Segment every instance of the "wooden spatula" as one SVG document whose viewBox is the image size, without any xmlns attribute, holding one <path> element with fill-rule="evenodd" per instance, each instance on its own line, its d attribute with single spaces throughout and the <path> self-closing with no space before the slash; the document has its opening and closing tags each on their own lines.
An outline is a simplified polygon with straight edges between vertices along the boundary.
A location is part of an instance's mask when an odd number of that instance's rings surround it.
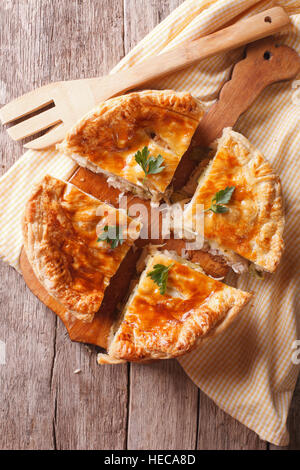
<svg viewBox="0 0 300 470">
<path fill-rule="evenodd" d="M 225 84 L 220 94 L 219 100 L 209 111 L 202 121 L 196 133 L 196 142 L 197 146 L 203 142 L 205 146 L 217 137 L 225 126 L 233 126 L 238 118 L 253 102 L 262 90 L 268 85 L 275 82 L 294 78 L 300 69 L 300 59 L 296 52 L 285 46 L 280 46 L 273 40 L 269 39 L 265 41 L 261 41 L 247 49 L 247 57 L 235 65 L 231 80 Z M 106 348 L 108 334 L 114 319 L 116 307 L 128 289 L 130 281 L 135 272 L 136 262 L 140 253 L 139 248 L 136 252 L 130 251 L 120 267 L 115 277 L 106 291 L 102 306 L 92 323 L 85 323 L 75 319 L 71 319 L 62 305 L 53 299 L 41 285 L 34 274 L 28 261 L 24 249 L 21 253 L 20 264 L 25 281 L 34 294 L 60 317 L 67 329 L 71 340 L 97 345 Z M 103 175 L 95 174 L 83 168 L 79 168 L 69 180 L 84 191 L 89 193 L 116 206 L 118 199 L 119 191 L 108 186 Z M 193 253 L 201 262 L 205 262 L 209 272 L 213 272 L 214 266 L 209 264 L 206 253 L 200 251 Z M 181 251 L 183 240 L 168 240 L 167 248 Z M 187 165 L 183 171 L 190 171 Z M 202 130 L 206 129 L 207 135 Z M 149 244 L 148 240 L 142 241 Z M 270 57 L 264 53 L 270 53 Z M 138 246 L 142 246 L 141 240 Z"/>
<path fill-rule="evenodd" d="M 0 111 L 0 118 L 3 124 L 14 121 L 52 104 L 56 105 L 9 128 L 7 133 L 16 141 L 35 134 L 52 126 L 51 130 L 42 136 L 26 144 L 25 148 L 38 149 L 48 147 L 62 140 L 69 129 L 87 112 L 100 102 L 134 88 L 139 87 L 147 82 L 188 66 L 202 59 L 230 50 L 271 35 L 279 31 L 290 23 L 289 17 L 282 7 L 274 7 L 237 23 L 210 35 L 188 43 L 158 56 L 151 57 L 128 69 L 106 77 L 91 79 L 56 82 L 42 87 L 20 97 L 3 107 Z"/>
</svg>

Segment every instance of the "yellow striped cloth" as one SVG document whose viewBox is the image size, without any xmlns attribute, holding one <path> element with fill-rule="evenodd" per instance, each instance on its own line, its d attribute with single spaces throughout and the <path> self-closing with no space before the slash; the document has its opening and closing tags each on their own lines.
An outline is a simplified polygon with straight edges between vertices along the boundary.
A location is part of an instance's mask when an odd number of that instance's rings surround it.
<svg viewBox="0 0 300 470">
<path fill-rule="evenodd" d="M 300 146 L 300 99 L 296 87 L 300 82 L 295 81 L 271 85 L 239 120 L 235 128 L 247 136 L 265 155 L 282 178 L 286 209 L 285 252 L 281 265 L 275 275 L 269 276 L 262 282 L 245 275 L 233 281 L 242 289 L 255 292 L 253 301 L 232 328 L 211 344 L 180 359 L 180 363 L 193 381 L 225 411 L 259 434 L 261 438 L 278 445 L 286 445 L 289 439 L 286 427 L 286 420 L 299 369 L 292 361 L 293 347 L 300 334 L 296 308 L 297 274 L 300 268 L 298 231 L 299 199 L 300 190 L 297 184 L 300 179 L 298 150 Z M 187 0 L 140 42 L 115 68 L 113 72 L 130 66 L 150 55 L 159 53 L 187 41 L 212 32 L 234 21 L 279 4 L 285 7 L 292 19 L 292 26 L 282 35 L 282 41 L 300 52 L 300 0 L 271 1 L 247 0 Z M 39 180 L 46 172 L 61 178 L 67 178 L 74 169 L 74 163 L 52 150 L 45 152 L 28 152 L 0 179 L 0 256 L 18 270 L 18 259 L 22 243 L 20 219 L 33 182 Z M 183 71 L 153 83 L 152 88 L 170 88 L 189 91 L 209 105 L 214 102 L 222 85 L 230 76 L 231 67 L 241 56 L 241 49 L 208 59 Z"/>
</svg>

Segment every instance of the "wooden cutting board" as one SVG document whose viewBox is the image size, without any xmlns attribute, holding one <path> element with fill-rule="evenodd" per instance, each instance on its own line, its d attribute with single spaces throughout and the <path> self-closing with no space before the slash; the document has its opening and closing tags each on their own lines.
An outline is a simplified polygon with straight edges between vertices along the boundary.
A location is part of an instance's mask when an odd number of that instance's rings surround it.
<svg viewBox="0 0 300 470">
<path fill-rule="evenodd" d="M 225 127 L 233 127 L 240 115 L 248 109 L 257 97 L 268 85 L 279 81 L 293 79 L 300 70 L 300 59 L 297 53 L 289 47 L 279 45 L 272 37 L 252 44 L 247 48 L 245 58 L 236 64 L 233 69 L 231 78 L 223 87 L 219 95 L 219 99 L 210 109 L 202 120 L 193 138 L 192 146 L 199 146 L 206 147 L 220 135 Z M 67 329 L 71 340 L 95 345 L 106 348 L 108 335 L 116 314 L 116 308 L 125 296 L 128 290 L 131 279 L 135 276 L 135 267 L 142 248 L 150 240 L 138 240 L 136 244 L 138 250 L 130 250 L 107 289 L 100 309 L 90 324 L 73 318 L 61 304 L 51 297 L 37 279 L 27 259 L 23 248 L 20 258 L 20 265 L 26 284 L 37 297 L 48 307 L 60 317 Z M 120 191 L 107 185 L 106 180 L 102 175 L 93 173 L 83 168 L 78 168 L 72 176 L 69 181 L 84 191 L 117 207 Z M 174 189 L 178 190 L 184 185 L 192 171 L 198 163 L 191 159 L 189 150 L 182 159 L 174 176 Z M 192 261 L 197 261 L 206 266 L 207 271 L 214 275 L 214 270 L 223 270 L 225 275 L 227 268 L 220 263 L 217 267 L 215 262 L 207 253 L 201 251 L 193 253 Z M 185 243 L 181 240 L 167 240 L 165 249 L 172 249 L 180 252 Z M 129 208 L 132 203 L 140 202 L 149 208 L 149 202 L 140 200 L 136 196 L 128 195 Z M 158 243 L 163 240 L 156 240 L 152 243 Z"/>
</svg>

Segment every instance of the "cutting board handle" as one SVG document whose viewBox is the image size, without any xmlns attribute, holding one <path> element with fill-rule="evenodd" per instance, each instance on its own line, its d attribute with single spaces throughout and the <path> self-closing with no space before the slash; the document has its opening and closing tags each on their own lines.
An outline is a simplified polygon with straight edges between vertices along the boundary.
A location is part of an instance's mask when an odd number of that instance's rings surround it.
<svg viewBox="0 0 300 470">
<path fill-rule="evenodd" d="M 225 83 L 219 94 L 219 98 L 202 119 L 193 137 L 192 146 L 209 147 L 210 144 L 221 135 L 224 128 L 229 127 L 234 127 L 238 119 L 251 105 L 264 89 L 269 85 L 279 81 L 293 79 L 300 71 L 300 58 L 296 51 L 287 46 L 279 45 L 278 39 L 272 38 L 267 38 L 253 43 L 247 47 L 245 58 L 237 63 L 232 70 L 231 79 Z M 192 159 L 188 151 L 182 159 L 176 170 L 173 181 L 174 190 L 179 190 L 184 186 L 192 172 L 197 165 L 197 161 Z"/>
<path fill-rule="evenodd" d="M 109 76 L 105 85 L 111 96 L 124 92 L 134 88 L 139 87 L 152 80 L 161 78 L 167 74 L 184 68 L 208 57 L 234 49 L 260 39 L 271 35 L 281 30 L 290 23 L 289 17 L 282 7 L 275 7 L 252 16 L 207 36 L 186 43 L 169 51 L 156 56 L 152 56 L 133 66 L 125 70 Z M 96 101 L 101 101 L 103 98 L 103 79 L 97 83 L 97 79 L 93 79 L 93 91 Z"/>
<path fill-rule="evenodd" d="M 231 79 L 225 84 L 221 90 L 218 101 L 211 107 L 201 122 L 194 136 L 193 141 L 194 145 L 207 146 L 222 134 L 223 129 L 227 127 L 233 127 L 238 119 L 252 104 L 255 100 L 266 87 L 273 83 L 294 78 L 300 70 L 300 58 L 296 51 L 284 45 L 279 45 L 279 40 L 272 38 L 268 38 L 251 44 L 246 50 L 246 57 L 235 65 L 233 69 Z"/>
</svg>

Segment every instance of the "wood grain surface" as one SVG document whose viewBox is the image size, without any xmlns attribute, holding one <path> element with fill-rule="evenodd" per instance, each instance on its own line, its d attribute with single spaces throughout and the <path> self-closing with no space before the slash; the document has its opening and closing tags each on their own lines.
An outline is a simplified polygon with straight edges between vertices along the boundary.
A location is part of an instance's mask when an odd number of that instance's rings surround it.
<svg viewBox="0 0 300 470">
<path fill-rule="evenodd" d="M 0 268 L 0 339 L 6 343 L 6 365 L 0 365 L 0 449 L 268 449 L 279 449 L 259 439 L 257 435 L 224 413 L 190 381 L 176 361 L 165 361 L 148 365 L 96 366 L 95 351 L 70 341 L 63 325 L 52 312 L 42 305 L 26 287 L 20 275 L 2 262 Z M 1 0 L 0 8 L 0 106 L 32 88 L 54 80 L 91 77 L 107 73 L 139 40 L 182 2 L 178 0 Z M 0 134 L 1 175 L 22 155 L 22 146 L 10 140 L 3 129 Z M 298 384 L 288 420 L 291 437 L 290 448 L 300 449 L 300 382 Z"/>
</svg>

